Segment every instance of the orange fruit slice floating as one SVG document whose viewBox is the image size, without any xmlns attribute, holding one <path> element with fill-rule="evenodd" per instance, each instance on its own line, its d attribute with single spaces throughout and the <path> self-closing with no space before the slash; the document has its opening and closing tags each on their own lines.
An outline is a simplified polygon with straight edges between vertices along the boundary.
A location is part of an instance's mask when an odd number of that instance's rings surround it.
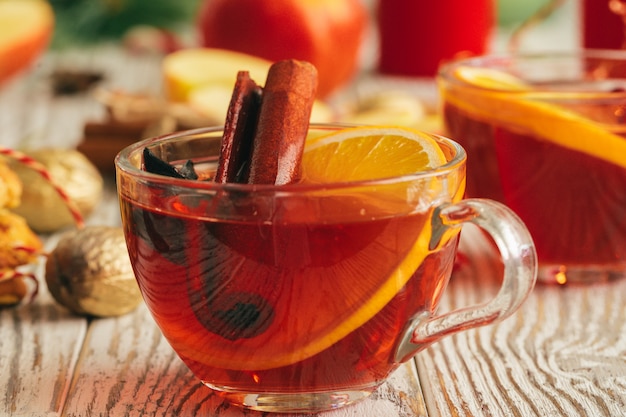
<svg viewBox="0 0 626 417">
<path fill-rule="evenodd" d="M 232 369 L 263 370 L 289 365 L 301 361 L 325 350 L 370 320 L 385 307 L 407 282 L 430 252 L 430 212 L 425 212 L 400 219 L 403 236 L 398 236 L 397 229 L 384 227 L 376 223 L 366 222 L 361 225 L 342 225 L 348 229 L 357 227 L 355 234 L 373 240 L 356 249 L 355 255 L 337 265 L 314 268 L 296 266 L 295 276 L 279 277 L 280 284 L 276 284 L 276 271 L 264 262 L 243 255 L 237 250 L 230 251 L 218 262 L 223 270 L 229 270 L 225 263 L 232 264 L 240 276 L 253 275 L 256 279 L 228 281 L 232 291 L 253 292 L 269 299 L 274 308 L 274 320 L 263 333 L 246 339 L 231 341 L 212 336 L 188 323 L 175 332 L 186 348 L 181 352 L 185 357 L 216 367 Z M 309 139 L 303 160 L 303 170 L 309 181 L 326 182 L 339 180 L 346 181 L 402 175 L 426 170 L 440 166 L 446 162 L 443 152 L 432 137 L 409 129 L 381 127 L 342 130 Z M 256 245 L 258 231 L 249 233 L 241 228 L 240 235 L 246 236 L 246 245 Z M 276 262 L 290 264 L 289 255 L 281 252 Z M 325 248 L 328 244 L 342 246 L 341 238 L 339 243 L 323 240 L 317 243 Z M 318 225 L 306 225 L 308 235 L 316 233 Z M 346 245 L 355 245 L 351 232 L 347 232 Z M 290 240 L 288 246 L 297 251 L 299 242 Z M 304 242 L 305 246 L 316 244 L 313 238 Z M 290 274 L 288 266 L 281 269 L 281 274 Z M 309 249 L 312 256 L 320 256 L 315 249 Z M 280 235 L 282 225 L 273 230 Z M 462 195 L 455 191 L 450 199 Z M 199 351 L 189 347 L 203 346 Z M 268 250 L 259 244 L 259 251 Z M 362 232 L 363 228 L 370 228 L 370 232 Z M 274 294 L 275 288 L 280 288 L 279 294 Z M 273 252 L 267 257 L 275 260 Z M 287 236 L 295 236 L 291 229 Z M 270 248 L 272 252 L 282 249 Z"/>
<path fill-rule="evenodd" d="M 460 66 L 453 75 L 471 86 L 454 85 L 447 89 L 442 90 L 444 101 L 478 117 L 495 123 L 520 127 L 539 137 L 566 148 L 584 153 L 622 167 L 626 168 L 626 139 L 610 131 L 611 126 L 596 122 L 577 113 L 555 104 L 541 100 L 541 95 L 515 76 L 499 70 Z"/>
</svg>

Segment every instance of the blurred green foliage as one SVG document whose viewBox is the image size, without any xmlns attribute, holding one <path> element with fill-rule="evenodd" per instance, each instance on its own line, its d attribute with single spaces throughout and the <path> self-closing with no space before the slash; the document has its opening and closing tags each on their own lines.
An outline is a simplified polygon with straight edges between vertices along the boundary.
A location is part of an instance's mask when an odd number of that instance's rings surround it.
<svg viewBox="0 0 626 417">
<path fill-rule="evenodd" d="M 549 0 L 498 0 L 497 4 L 498 20 L 498 25 L 506 27 L 510 27 L 518 25 L 522 23 L 529 18 L 543 6 L 548 4 Z"/>
<path fill-rule="evenodd" d="M 108 41 L 115 41 L 121 39 L 128 30 L 139 25 L 147 25 L 175 32 L 185 27 L 193 24 L 198 7 L 201 0 L 49 0 L 55 12 L 55 31 L 52 43 L 52 48 L 61 48 L 69 46 L 84 45 Z"/>
</svg>

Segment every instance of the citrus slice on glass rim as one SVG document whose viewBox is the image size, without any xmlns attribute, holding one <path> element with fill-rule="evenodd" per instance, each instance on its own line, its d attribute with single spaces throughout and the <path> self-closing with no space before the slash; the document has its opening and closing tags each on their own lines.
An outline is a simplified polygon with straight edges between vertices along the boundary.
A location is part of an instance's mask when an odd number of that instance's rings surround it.
<svg viewBox="0 0 626 417">
<path fill-rule="evenodd" d="M 610 131 L 611 126 L 594 121 L 581 114 L 547 101 L 553 98 L 559 92 L 543 92 L 533 90 L 531 86 L 511 74 L 498 70 L 464 66 L 460 66 L 454 70 L 453 76 L 467 84 L 462 86 L 453 82 L 446 88 L 441 89 L 444 101 L 481 119 L 495 123 L 516 126 L 559 146 L 584 153 L 622 167 L 626 168 L 626 139 Z M 582 92 L 580 98 L 585 97 Z"/>
<path fill-rule="evenodd" d="M 447 162 L 443 152 L 437 143 L 431 136 L 413 129 L 398 127 L 374 126 L 365 126 L 344 129 L 309 139 L 306 146 L 302 162 L 304 181 L 322 183 L 379 179 L 404 175 L 435 168 Z"/>
</svg>

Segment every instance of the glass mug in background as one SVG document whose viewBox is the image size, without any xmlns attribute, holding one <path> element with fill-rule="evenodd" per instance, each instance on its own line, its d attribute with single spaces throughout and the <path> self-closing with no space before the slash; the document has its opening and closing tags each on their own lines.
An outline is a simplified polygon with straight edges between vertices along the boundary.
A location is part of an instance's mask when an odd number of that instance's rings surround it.
<svg viewBox="0 0 626 417">
<path fill-rule="evenodd" d="M 376 15 L 379 40 L 379 49 L 378 68 L 381 73 L 392 75 L 426 77 L 434 77 L 440 64 L 460 56 L 470 56 L 484 54 L 488 47 L 495 24 L 495 0 L 440 0 L 434 1 L 412 0 L 378 0 Z"/>
<path fill-rule="evenodd" d="M 503 202 L 520 216 L 529 229 L 536 245 L 540 264 L 538 280 L 555 283 L 604 281 L 626 275 L 626 101 L 626 52 L 582 50 L 574 53 L 490 56 L 458 61 L 442 68 L 439 79 L 446 133 L 459 141 L 469 154 L 467 188 L 468 196 L 491 198 Z"/>
<path fill-rule="evenodd" d="M 118 192 L 130 259 L 147 306 L 173 349 L 202 382 L 233 403 L 243 407 L 272 412 L 313 412 L 340 407 L 361 399 L 373 392 L 399 365 L 441 337 L 507 317 L 517 309 L 535 285 L 536 269 L 535 249 L 526 228 L 511 211 L 499 203 L 486 200 L 462 200 L 465 183 L 465 151 L 449 139 L 435 137 L 448 162 L 435 169 L 391 178 L 340 183 L 275 185 L 226 184 L 179 179 L 148 173 L 142 170 L 142 152 L 146 146 L 160 158 L 177 165 L 192 159 L 197 169 L 207 174 L 215 170 L 223 131 L 211 128 L 178 133 L 137 143 L 123 150 L 116 159 Z M 461 225 L 474 222 L 492 236 L 503 254 L 504 278 L 499 294 L 489 303 L 436 316 L 437 306 L 451 274 Z M 317 135 L 338 130 L 339 126 L 312 126 L 309 133 Z"/>
</svg>

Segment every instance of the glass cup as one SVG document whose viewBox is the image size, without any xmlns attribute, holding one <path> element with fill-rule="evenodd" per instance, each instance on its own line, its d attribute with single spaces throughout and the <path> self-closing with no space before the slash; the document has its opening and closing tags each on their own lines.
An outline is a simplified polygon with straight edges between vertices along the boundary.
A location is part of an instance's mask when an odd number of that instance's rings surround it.
<svg viewBox="0 0 626 417">
<path fill-rule="evenodd" d="M 487 56 L 457 61 L 442 68 L 438 77 L 442 101 L 444 122 L 447 134 L 459 141 L 469 154 L 467 186 L 468 196 L 494 199 L 504 203 L 520 216 L 530 231 L 536 245 L 540 265 L 538 280 L 551 283 L 596 282 L 622 277 L 626 274 L 626 109 L 626 52 L 584 50 L 571 53 Z"/>
<path fill-rule="evenodd" d="M 465 183 L 465 151 L 450 139 L 435 137 L 449 161 L 437 169 L 394 178 L 343 183 L 274 185 L 220 184 L 211 181 L 175 179 L 142 171 L 142 151 L 147 147 L 160 158 L 177 165 L 191 159 L 204 178 L 215 170 L 222 130 L 207 128 L 145 140 L 123 150 L 116 159 L 117 181 L 124 230 L 131 261 L 146 304 L 165 337 L 183 361 L 203 383 L 233 403 L 243 407 L 272 412 L 315 412 L 344 406 L 371 394 L 399 365 L 441 337 L 507 317 L 515 311 L 533 288 L 536 276 L 535 246 L 521 220 L 502 204 L 486 200 L 462 200 Z M 505 274 L 500 292 L 490 303 L 438 315 L 435 311 L 451 274 L 461 226 L 473 222 L 492 236 L 501 251 Z M 311 126 L 310 132 L 317 135 L 334 130 L 339 126 Z"/>
</svg>

